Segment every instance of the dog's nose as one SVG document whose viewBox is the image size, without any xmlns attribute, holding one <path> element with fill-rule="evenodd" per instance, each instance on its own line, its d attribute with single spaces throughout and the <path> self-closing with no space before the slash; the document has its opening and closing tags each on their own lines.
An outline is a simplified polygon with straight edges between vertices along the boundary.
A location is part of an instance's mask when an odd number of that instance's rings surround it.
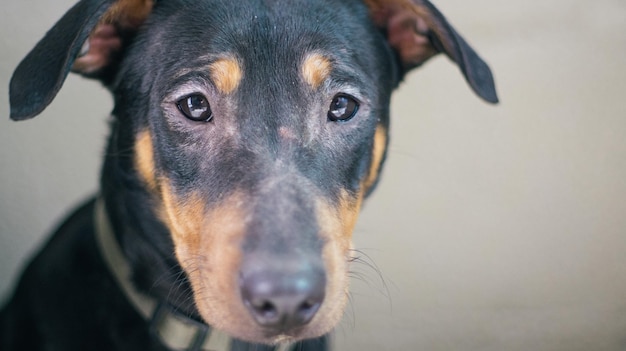
<svg viewBox="0 0 626 351">
<path fill-rule="evenodd" d="M 248 274 L 242 274 L 240 284 L 242 296 L 244 303 L 257 323 L 263 327 L 287 330 L 305 325 L 310 322 L 317 312 L 324 299 L 325 291 L 325 275 L 322 269 L 305 269 L 293 271 L 290 266 L 285 269 L 255 270 Z"/>
</svg>

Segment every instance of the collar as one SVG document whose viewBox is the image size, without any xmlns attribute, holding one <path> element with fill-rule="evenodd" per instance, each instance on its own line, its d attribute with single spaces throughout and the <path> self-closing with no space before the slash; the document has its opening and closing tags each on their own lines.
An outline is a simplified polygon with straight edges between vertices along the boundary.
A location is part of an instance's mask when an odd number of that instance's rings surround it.
<svg viewBox="0 0 626 351">
<path fill-rule="evenodd" d="M 131 281 L 131 269 L 116 239 L 106 212 L 104 200 L 99 196 L 95 204 L 95 228 L 98 245 L 105 262 L 123 292 L 139 314 L 150 324 L 151 331 L 155 333 L 167 347 L 173 350 L 202 351 L 230 351 L 232 340 L 229 336 L 205 324 L 189 318 L 175 311 L 167 304 L 138 291 Z M 288 351 L 292 348 L 290 344 L 283 344 L 275 347 L 273 351 Z"/>
</svg>

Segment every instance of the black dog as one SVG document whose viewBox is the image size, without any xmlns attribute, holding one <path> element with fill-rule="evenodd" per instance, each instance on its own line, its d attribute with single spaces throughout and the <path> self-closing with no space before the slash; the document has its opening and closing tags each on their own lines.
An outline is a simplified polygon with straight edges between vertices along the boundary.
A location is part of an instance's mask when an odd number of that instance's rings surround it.
<svg viewBox="0 0 626 351">
<path fill-rule="evenodd" d="M 491 70 L 427 0 L 81 0 L 53 27 L 16 69 L 10 85 L 11 117 L 18 121 L 36 116 L 52 101 L 70 70 L 102 81 L 114 95 L 112 129 L 102 172 L 100 196 L 78 209 L 58 230 L 25 271 L 14 294 L 0 314 L 0 348 L 4 350 L 287 350 L 327 350 L 327 335 L 340 319 L 346 303 L 352 231 L 363 199 L 375 188 L 385 156 L 388 139 L 390 94 L 407 72 L 441 51 L 458 64 L 470 86 L 483 100 L 497 102 Z"/>
</svg>

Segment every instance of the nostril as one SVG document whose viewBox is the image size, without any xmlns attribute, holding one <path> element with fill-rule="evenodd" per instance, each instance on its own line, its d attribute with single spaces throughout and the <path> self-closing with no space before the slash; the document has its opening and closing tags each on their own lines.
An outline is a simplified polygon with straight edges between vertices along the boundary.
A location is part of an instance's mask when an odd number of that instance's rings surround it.
<svg viewBox="0 0 626 351">
<path fill-rule="evenodd" d="M 276 314 L 277 312 L 277 310 L 275 306 L 271 303 L 266 301 L 259 307 L 259 309 L 261 313 L 267 316 L 271 316 Z"/>
<path fill-rule="evenodd" d="M 272 302 L 267 300 L 263 300 L 255 303 L 244 299 L 252 310 L 259 316 L 260 320 L 261 319 L 268 322 L 278 319 L 278 310 L 276 306 Z"/>
<path fill-rule="evenodd" d="M 304 312 L 306 312 L 310 310 L 314 307 L 315 303 L 309 300 L 307 300 L 300 305 L 299 311 Z"/>
<path fill-rule="evenodd" d="M 309 299 L 300 304 L 296 313 L 299 318 L 300 319 L 304 321 L 309 321 L 315 314 L 319 308 L 321 304 L 322 303 L 315 300 Z"/>
</svg>

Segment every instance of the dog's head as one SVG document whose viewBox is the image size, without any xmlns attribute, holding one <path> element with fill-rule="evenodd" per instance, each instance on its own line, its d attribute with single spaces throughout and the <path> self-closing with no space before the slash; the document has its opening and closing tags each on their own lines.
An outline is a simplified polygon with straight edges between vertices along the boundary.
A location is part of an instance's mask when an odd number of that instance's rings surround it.
<svg viewBox="0 0 626 351">
<path fill-rule="evenodd" d="M 70 70 L 102 80 L 115 96 L 115 127 L 132 136 L 133 156 L 127 164 L 154 206 L 154 213 L 170 235 L 174 254 L 190 280 L 197 311 L 207 322 L 239 338 L 266 343 L 315 337 L 327 332 L 340 320 L 347 299 L 348 273 L 352 233 L 362 201 L 375 186 L 385 157 L 388 138 L 390 94 L 407 72 L 441 51 L 457 64 L 474 92 L 489 102 L 497 102 L 491 71 L 434 6 L 425 0 L 300 0 L 289 1 L 257 0 L 243 1 L 223 0 L 83 0 L 70 10 L 20 64 L 11 82 L 11 110 L 13 120 L 27 119 L 40 113 L 52 101 Z"/>
</svg>

